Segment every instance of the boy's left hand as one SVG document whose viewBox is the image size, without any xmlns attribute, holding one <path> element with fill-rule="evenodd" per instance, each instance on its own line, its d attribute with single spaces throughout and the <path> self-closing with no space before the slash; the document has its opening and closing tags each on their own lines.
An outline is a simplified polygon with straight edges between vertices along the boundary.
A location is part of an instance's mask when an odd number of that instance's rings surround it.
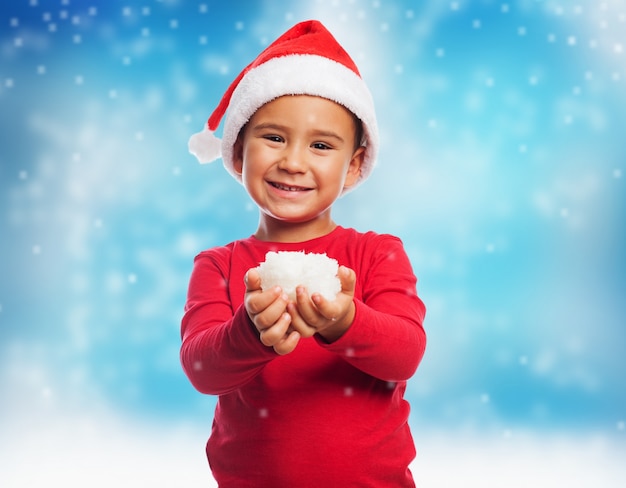
<svg viewBox="0 0 626 488">
<path fill-rule="evenodd" d="M 296 302 L 290 302 L 286 308 L 292 319 L 291 324 L 292 329 L 298 331 L 302 337 L 310 337 L 317 333 L 321 335 L 327 342 L 333 342 L 341 337 L 352 324 L 355 313 L 355 306 L 353 301 L 356 279 L 354 271 L 344 266 L 339 266 L 338 275 L 342 288 L 333 302 L 316 293 L 310 296 L 305 287 L 299 286 L 296 291 Z"/>
</svg>

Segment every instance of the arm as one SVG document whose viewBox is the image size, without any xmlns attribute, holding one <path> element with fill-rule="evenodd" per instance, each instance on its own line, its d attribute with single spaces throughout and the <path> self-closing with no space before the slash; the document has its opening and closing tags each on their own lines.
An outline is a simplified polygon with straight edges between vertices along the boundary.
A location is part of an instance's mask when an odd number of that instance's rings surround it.
<svg viewBox="0 0 626 488">
<path fill-rule="evenodd" d="M 379 244 L 359 271 L 361 275 L 357 277 L 362 291 L 360 299 L 354 298 L 355 311 L 351 326 L 335 342 L 327 342 L 319 334 L 314 336 L 319 344 L 330 351 L 339 354 L 348 362 L 359 369 L 375 377 L 385 381 L 405 381 L 414 374 L 423 356 L 426 343 L 426 336 L 422 325 L 425 313 L 425 307 L 416 292 L 416 279 L 413 273 L 410 262 L 399 239 L 387 237 L 384 243 Z"/>
<path fill-rule="evenodd" d="M 223 394 L 231 392 L 247 382 L 261 371 L 266 364 L 276 357 L 276 352 L 259 342 L 259 334 L 250 320 L 242 302 L 234 311 L 229 292 L 228 282 L 230 278 L 228 263 L 220 261 L 219 255 L 204 253 L 196 258 L 190 281 L 187 301 L 181 327 L 182 342 L 181 351 L 181 360 L 184 371 L 195 388 L 204 394 Z"/>
</svg>

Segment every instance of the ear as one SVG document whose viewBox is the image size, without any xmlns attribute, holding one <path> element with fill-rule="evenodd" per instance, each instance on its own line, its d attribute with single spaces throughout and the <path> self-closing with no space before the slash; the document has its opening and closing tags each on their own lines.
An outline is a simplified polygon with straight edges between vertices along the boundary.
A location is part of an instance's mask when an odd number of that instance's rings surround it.
<svg viewBox="0 0 626 488">
<path fill-rule="evenodd" d="M 242 137 L 237 137 L 233 147 L 233 168 L 236 174 L 242 175 L 243 169 L 243 146 Z"/>
<path fill-rule="evenodd" d="M 354 153 L 351 159 L 347 170 L 346 177 L 344 184 L 344 188 L 348 188 L 354 185 L 358 180 L 361 174 L 361 169 L 365 155 L 365 146 L 359 146 Z"/>
</svg>

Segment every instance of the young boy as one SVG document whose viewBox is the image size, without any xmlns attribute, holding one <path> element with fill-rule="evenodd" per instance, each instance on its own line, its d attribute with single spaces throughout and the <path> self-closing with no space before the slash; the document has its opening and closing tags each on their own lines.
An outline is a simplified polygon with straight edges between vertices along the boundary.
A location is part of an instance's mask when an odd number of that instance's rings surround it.
<svg viewBox="0 0 626 488">
<path fill-rule="evenodd" d="M 403 398 L 407 380 L 413 375 L 424 353 L 426 339 L 422 324 L 426 309 L 416 293 L 416 280 L 401 241 L 397 237 L 339 227 L 331 218 L 331 206 L 337 198 L 359 185 L 372 172 L 379 139 L 372 98 L 351 58 L 319 21 L 300 22 L 264 50 L 232 83 L 204 129 L 190 139 L 190 150 L 204 163 L 221 156 L 228 171 L 243 184 L 260 211 L 259 225 L 253 236 L 199 253 L 195 260 L 182 325 L 181 361 L 188 378 L 200 392 L 219 396 L 206 454 L 219 487 L 415 487 L 409 466 L 416 453 L 408 424 L 409 405 Z M 278 287 L 263 292 L 256 267 L 265 260 L 266 252 L 279 250 L 326 254 L 340 263 L 338 275 L 342 289 L 332 302 L 299 286 L 293 301 Z M 222 144 L 213 134 L 225 113 Z"/>
</svg>

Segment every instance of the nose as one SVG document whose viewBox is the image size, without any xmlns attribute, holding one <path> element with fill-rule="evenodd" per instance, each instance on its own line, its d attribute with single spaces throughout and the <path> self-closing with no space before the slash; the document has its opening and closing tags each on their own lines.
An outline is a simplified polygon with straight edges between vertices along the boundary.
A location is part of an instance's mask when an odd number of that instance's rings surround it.
<svg viewBox="0 0 626 488">
<path fill-rule="evenodd" d="M 305 171 L 307 165 L 306 160 L 306 152 L 299 144 L 290 144 L 283 150 L 278 163 L 278 168 L 290 173 L 300 173 Z"/>
</svg>

